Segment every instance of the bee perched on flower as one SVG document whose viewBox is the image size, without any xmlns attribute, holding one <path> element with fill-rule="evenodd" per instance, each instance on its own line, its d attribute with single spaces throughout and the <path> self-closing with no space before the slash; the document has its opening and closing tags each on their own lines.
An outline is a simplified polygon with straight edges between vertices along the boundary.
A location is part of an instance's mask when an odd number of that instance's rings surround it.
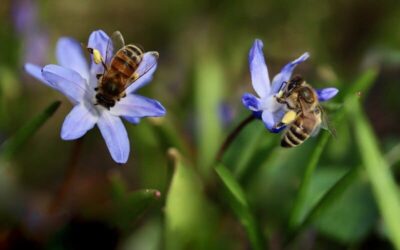
<svg viewBox="0 0 400 250">
<path fill-rule="evenodd" d="M 80 43 L 71 38 L 60 38 L 57 45 L 56 54 L 59 65 L 47 65 L 43 67 L 27 63 L 25 67 L 26 71 L 46 85 L 62 93 L 71 101 L 74 106 L 72 110 L 65 119 L 61 131 L 61 138 L 65 140 L 73 140 L 81 137 L 97 124 L 114 161 L 118 163 L 126 163 L 129 156 L 130 146 L 127 132 L 120 117 L 134 124 L 138 123 L 142 117 L 157 117 L 165 115 L 166 110 L 158 101 L 135 94 L 136 90 L 150 82 L 157 66 L 158 52 L 152 52 L 140 53 L 140 59 L 137 60 L 131 77 L 125 77 L 123 86 L 116 82 L 104 82 L 105 75 L 110 78 L 113 59 L 122 50 L 114 47 L 112 40 L 105 32 L 98 30 L 90 35 L 87 47 L 93 51 L 90 67 L 87 63 Z M 118 98 L 111 98 L 109 94 L 114 88 L 118 88 Z M 119 79 L 118 72 L 114 68 L 112 72 L 113 80 Z M 100 98 L 99 97 L 99 90 L 103 91 Z"/>
<path fill-rule="evenodd" d="M 256 117 L 261 119 L 268 130 L 274 133 L 277 133 L 284 129 L 293 122 L 299 120 L 300 115 L 304 115 L 304 109 L 300 106 L 289 105 L 283 98 L 284 96 L 293 98 L 294 91 L 287 89 L 291 81 L 292 73 L 296 66 L 307 59 L 309 54 L 305 53 L 295 60 L 285 65 L 280 72 L 273 79 L 271 84 L 267 67 L 262 50 L 263 44 L 261 40 L 256 39 L 249 53 L 249 63 L 252 85 L 259 98 L 249 93 L 245 93 L 242 98 L 242 102 L 246 108 L 253 112 Z M 326 101 L 332 98 L 338 93 L 338 89 L 334 88 L 327 88 L 315 90 L 307 85 L 308 89 L 317 97 L 313 99 L 313 103 L 322 102 Z M 297 143 L 296 138 L 291 141 L 284 143 Z M 315 104 L 314 106 L 320 110 L 320 106 Z M 299 130 L 303 127 L 299 125 Z M 300 142 L 296 145 L 302 144 Z"/>
</svg>

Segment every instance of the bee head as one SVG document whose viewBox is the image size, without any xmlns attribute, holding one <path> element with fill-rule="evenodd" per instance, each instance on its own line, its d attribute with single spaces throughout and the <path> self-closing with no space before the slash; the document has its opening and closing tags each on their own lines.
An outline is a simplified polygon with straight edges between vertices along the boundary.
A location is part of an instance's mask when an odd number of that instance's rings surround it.
<svg viewBox="0 0 400 250">
<path fill-rule="evenodd" d="M 304 79 L 299 75 L 295 75 L 290 81 L 287 87 L 287 92 L 291 92 L 292 91 L 297 87 L 301 85 L 304 81 Z"/>
<path fill-rule="evenodd" d="M 108 110 L 115 105 L 115 100 L 111 98 L 109 98 L 105 95 L 101 93 L 97 93 L 95 97 L 97 102 L 96 104 L 98 104 L 108 109 Z"/>
</svg>

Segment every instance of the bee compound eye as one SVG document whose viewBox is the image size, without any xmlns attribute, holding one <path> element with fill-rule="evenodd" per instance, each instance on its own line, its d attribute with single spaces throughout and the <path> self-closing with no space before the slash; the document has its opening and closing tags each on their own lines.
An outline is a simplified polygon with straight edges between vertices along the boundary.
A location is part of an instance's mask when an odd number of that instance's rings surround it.
<svg viewBox="0 0 400 250">
<path fill-rule="evenodd" d="M 311 103 L 315 100 L 314 99 L 310 90 L 308 89 L 304 89 L 301 93 L 300 92 L 301 96 L 306 102 Z"/>
</svg>

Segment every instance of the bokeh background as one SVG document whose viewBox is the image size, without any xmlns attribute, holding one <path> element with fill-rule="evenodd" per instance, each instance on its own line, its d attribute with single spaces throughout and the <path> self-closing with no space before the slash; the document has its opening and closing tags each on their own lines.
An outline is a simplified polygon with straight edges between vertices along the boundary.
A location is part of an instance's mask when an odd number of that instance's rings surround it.
<svg viewBox="0 0 400 250">
<path fill-rule="evenodd" d="M 247 57 L 255 37 L 262 39 L 270 76 L 277 74 L 283 65 L 308 50 L 312 57 L 295 70 L 317 88 L 333 86 L 341 90 L 338 96 L 324 106 L 338 134 L 333 139 L 324 132 L 295 149 L 285 150 L 278 147 L 280 136 L 268 133 L 260 122 L 253 122 L 245 128 L 226 153 L 223 162 L 244 191 L 250 212 L 261 238 L 259 249 L 394 249 L 393 240 L 389 235 L 368 170 L 363 170 L 362 138 L 355 137 L 357 126 L 353 127 L 351 108 L 346 113 L 346 96 L 357 95 L 378 141 L 376 145 L 386 160 L 382 167 L 389 165 L 396 182 L 400 181 L 400 99 L 400 2 L 395 0 L 281 1 L 223 1 L 169 0 L 165 1 L 33 0 L 2 0 L 0 7 L 0 142 L 6 142 L 56 100 L 61 100 L 61 107 L 14 152 L 0 161 L 0 249 L 257 249 L 246 228 L 243 218 L 213 169 L 213 158 L 226 136 L 248 113 L 240 102 L 243 92 L 252 92 Z M 43 65 L 55 62 L 55 46 L 60 36 L 72 37 L 85 44 L 91 32 L 98 29 L 111 33 L 119 29 L 127 41 L 160 52 L 159 65 L 152 83 L 139 91 L 142 95 L 157 99 L 168 109 L 164 119 L 143 119 L 139 125 L 126 124 L 131 143 L 131 155 L 127 165 L 119 166 L 113 162 L 97 128 L 88 132 L 83 139 L 76 142 L 61 140 L 59 135 L 63 120 L 72 106 L 65 97 L 41 84 L 24 72 L 23 65 L 27 62 Z M 316 216 L 291 238 L 288 226 L 305 170 L 321 145 L 323 149 L 307 190 L 300 214 L 304 214 L 346 173 L 360 166 L 360 173 Z M 365 87 L 359 88 L 354 84 L 366 80 Z"/>
</svg>

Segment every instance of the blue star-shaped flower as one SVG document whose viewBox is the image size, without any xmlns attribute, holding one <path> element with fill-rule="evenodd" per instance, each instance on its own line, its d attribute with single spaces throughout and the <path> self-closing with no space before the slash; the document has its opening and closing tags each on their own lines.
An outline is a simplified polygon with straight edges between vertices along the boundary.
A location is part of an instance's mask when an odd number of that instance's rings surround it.
<svg viewBox="0 0 400 250">
<path fill-rule="evenodd" d="M 286 111 L 285 105 L 277 102 L 275 96 L 281 88 L 283 82 L 288 82 L 291 78 L 292 73 L 296 66 L 308 58 L 309 54 L 305 53 L 295 60 L 289 63 L 282 68 L 281 72 L 274 77 L 271 84 L 267 67 L 265 61 L 262 49 L 263 45 L 262 40 L 256 39 L 249 53 L 249 64 L 252 84 L 255 91 L 258 94 L 259 98 L 249 93 L 245 93 L 242 97 L 242 102 L 246 108 L 252 111 L 257 118 L 261 118 L 266 128 L 273 133 L 278 133 L 285 127 L 281 127 L 278 129 L 274 126 L 281 121 Z M 338 93 L 338 89 L 334 88 L 325 88 L 320 90 L 316 90 L 320 102 L 326 101 L 334 97 Z"/>
<path fill-rule="evenodd" d="M 73 140 L 82 137 L 85 133 L 96 125 L 98 126 L 114 161 L 118 163 L 126 163 L 128 159 L 130 150 L 130 146 L 127 132 L 120 117 L 122 117 L 129 122 L 136 124 L 144 117 L 157 117 L 166 115 L 166 110 L 158 101 L 135 94 L 135 91 L 150 82 L 155 71 L 158 57 L 154 53 L 150 52 L 145 53 L 139 67 L 144 67 L 149 64 L 155 64 L 155 66 L 127 88 L 125 92 L 128 94 L 119 101 L 109 110 L 100 105 L 95 105 L 96 101 L 95 97 L 96 93 L 94 89 L 98 84 L 96 75 L 104 72 L 103 66 L 92 61 L 89 67 L 83 53 L 80 43 L 71 38 L 60 38 L 57 45 L 56 54 L 59 65 L 46 65 L 44 68 L 28 63 L 24 66 L 27 72 L 48 86 L 62 93 L 71 101 L 74 106 L 72 110 L 65 119 L 61 131 L 61 138 L 65 140 Z M 105 32 L 100 30 L 92 32 L 89 38 L 88 47 L 97 49 L 105 59 L 106 57 L 107 45 L 110 39 Z"/>
</svg>

